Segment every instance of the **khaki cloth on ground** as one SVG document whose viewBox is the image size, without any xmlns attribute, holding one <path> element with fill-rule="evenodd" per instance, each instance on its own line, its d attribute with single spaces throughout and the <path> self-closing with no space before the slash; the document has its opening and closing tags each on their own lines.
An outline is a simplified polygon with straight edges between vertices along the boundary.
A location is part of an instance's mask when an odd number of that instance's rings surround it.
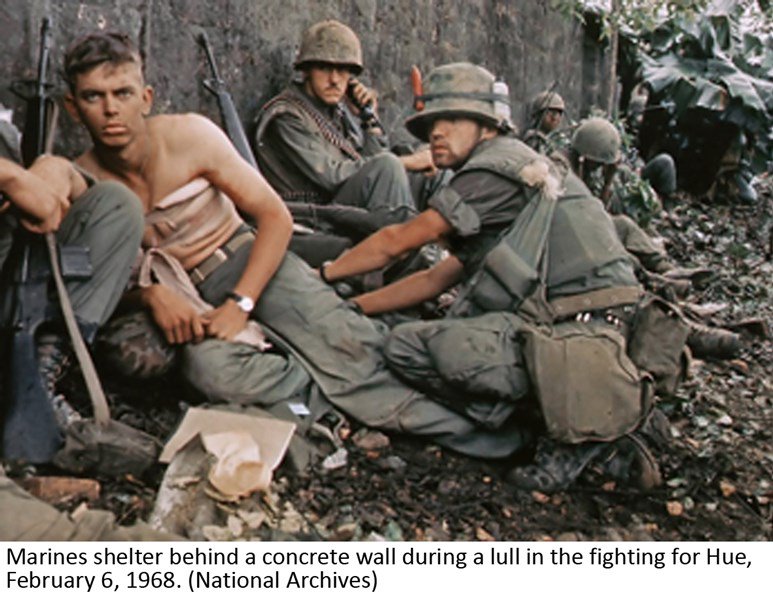
<svg viewBox="0 0 773 600">
<path fill-rule="evenodd" d="M 129 527 L 117 526 L 114 514 L 101 510 L 88 510 L 81 512 L 75 517 L 66 514 L 29 494 L 4 475 L 0 470 L 0 541 L 139 541 L 180 540 L 179 536 L 159 532 L 142 523 Z"/>
</svg>

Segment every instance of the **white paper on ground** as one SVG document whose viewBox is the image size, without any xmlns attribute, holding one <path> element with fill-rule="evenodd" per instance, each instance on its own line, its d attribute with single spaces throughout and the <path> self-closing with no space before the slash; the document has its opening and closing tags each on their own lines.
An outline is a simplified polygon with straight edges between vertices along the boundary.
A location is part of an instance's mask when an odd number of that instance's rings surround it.
<svg viewBox="0 0 773 600">
<path fill-rule="evenodd" d="M 243 489 L 254 484 L 262 487 L 252 489 L 265 489 L 270 482 L 271 472 L 282 462 L 296 425 L 279 419 L 256 417 L 242 413 L 200 408 L 189 408 L 177 429 L 165 446 L 159 458 L 159 462 L 169 463 L 177 452 L 197 436 L 201 436 L 203 445 L 219 459 L 210 474 L 215 473 L 215 479 L 222 485 Z M 212 434 L 226 434 L 223 438 Z M 246 479 L 254 482 L 246 485 Z M 213 486 L 220 488 L 213 480 Z M 220 490 L 229 495 L 235 494 Z"/>
<path fill-rule="evenodd" d="M 211 484 L 219 491 L 227 496 L 238 497 L 246 496 L 255 491 L 268 489 L 271 481 L 271 470 L 262 460 L 259 446 L 249 433 L 245 431 L 232 431 L 219 433 L 201 434 L 202 443 L 207 452 L 215 456 L 217 460 L 210 470 L 208 477 Z"/>
</svg>

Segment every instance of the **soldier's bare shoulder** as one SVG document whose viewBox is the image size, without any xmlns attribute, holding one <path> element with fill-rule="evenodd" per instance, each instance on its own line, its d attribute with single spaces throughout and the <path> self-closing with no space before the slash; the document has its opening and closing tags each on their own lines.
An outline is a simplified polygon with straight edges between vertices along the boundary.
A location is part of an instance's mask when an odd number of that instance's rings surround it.
<svg viewBox="0 0 773 600">
<path fill-rule="evenodd" d="M 213 129 L 218 127 L 211 120 L 204 116 L 196 113 L 179 113 L 177 114 L 164 114 L 156 115 L 147 119 L 147 126 L 152 135 L 160 135 L 166 137 L 170 136 L 174 138 L 183 138 L 189 135 Z"/>
<path fill-rule="evenodd" d="M 208 142 L 212 141 L 213 136 L 218 136 L 222 135 L 221 129 L 206 117 L 195 113 L 182 113 L 178 114 L 157 115 L 148 119 L 147 123 L 149 135 L 154 142 L 161 145 L 174 152 L 183 152 L 187 154 L 197 148 L 205 149 Z"/>
</svg>

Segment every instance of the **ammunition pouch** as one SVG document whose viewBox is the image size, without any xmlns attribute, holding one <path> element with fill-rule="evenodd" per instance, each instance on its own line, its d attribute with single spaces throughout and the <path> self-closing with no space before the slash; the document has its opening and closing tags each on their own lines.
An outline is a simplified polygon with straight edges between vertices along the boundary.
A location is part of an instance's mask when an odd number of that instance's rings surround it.
<svg viewBox="0 0 773 600">
<path fill-rule="evenodd" d="M 653 404 L 653 384 L 650 374 L 639 370 L 626 353 L 626 341 L 620 331 L 603 321 L 580 322 L 567 321 L 553 326 L 550 330 L 527 327 L 523 333 L 523 354 L 536 396 L 539 402 L 549 435 L 559 441 L 570 443 L 589 441 L 609 441 L 631 432 L 638 426 Z"/>
<path fill-rule="evenodd" d="M 495 311 L 515 312 L 525 299 L 532 295 L 540 281 L 540 273 L 523 260 L 506 241 L 500 241 L 486 256 L 479 270 L 469 282 L 469 290 L 465 300 L 472 305 L 471 310 L 473 314 Z"/>
</svg>

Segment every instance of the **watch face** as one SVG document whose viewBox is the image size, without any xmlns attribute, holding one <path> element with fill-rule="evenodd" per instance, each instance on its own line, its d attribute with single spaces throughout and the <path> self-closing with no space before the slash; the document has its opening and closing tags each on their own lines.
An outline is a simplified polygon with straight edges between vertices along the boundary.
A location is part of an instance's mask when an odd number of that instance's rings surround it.
<svg viewBox="0 0 773 600">
<path fill-rule="evenodd" d="M 245 297 L 241 297 L 237 303 L 240 308 L 241 309 L 246 312 L 251 312 L 254 307 L 254 302 L 249 298 Z"/>
<path fill-rule="evenodd" d="M 231 292 L 226 295 L 235 301 L 238 307 L 243 311 L 249 313 L 253 310 L 254 306 L 254 302 L 251 298 L 239 295 L 233 292 Z"/>
</svg>

